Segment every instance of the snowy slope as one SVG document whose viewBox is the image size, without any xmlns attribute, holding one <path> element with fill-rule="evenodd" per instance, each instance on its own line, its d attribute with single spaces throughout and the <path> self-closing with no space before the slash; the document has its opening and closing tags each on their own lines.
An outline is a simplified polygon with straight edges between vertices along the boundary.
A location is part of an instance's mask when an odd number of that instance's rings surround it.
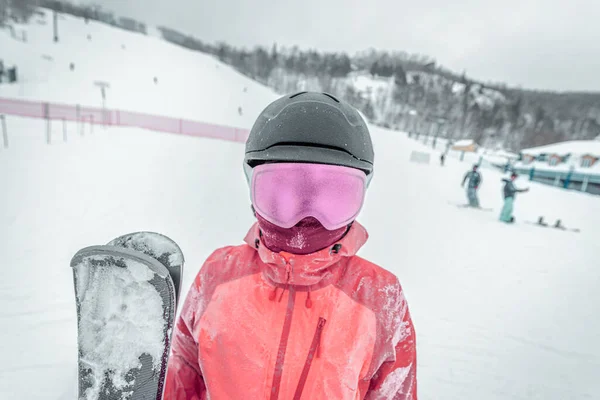
<svg viewBox="0 0 600 400">
<path fill-rule="evenodd" d="M 361 221 L 370 229 L 371 238 L 362 254 L 395 272 L 401 279 L 410 303 L 419 338 L 419 373 L 421 398 L 474 399 L 538 399 L 590 398 L 599 388 L 595 376 L 600 360 L 597 317 L 600 309 L 596 288 L 600 278 L 596 260 L 600 203 L 590 196 L 562 192 L 538 185 L 517 200 L 516 218 L 557 217 L 584 230 L 580 234 L 552 231 L 526 225 L 506 226 L 496 222 L 501 176 L 491 171 L 483 171 L 482 203 L 497 208 L 493 213 L 462 210 L 447 203 L 464 199 L 458 185 L 466 165 L 451 159 L 445 168 L 407 163 L 409 150 L 419 145 L 397 133 L 374 130 L 374 134 L 378 158 L 377 171 Z M 243 153 L 242 145 L 133 130 L 116 129 L 99 132 L 82 140 L 48 146 L 35 137 L 1 154 L 0 183 L 10 189 L 0 202 L 2 232 L 1 245 L 6 267 L 0 289 L 2 327 L 0 350 L 9 361 L 0 374 L 1 398 L 62 399 L 75 388 L 76 362 L 75 312 L 69 258 L 82 246 L 104 243 L 123 233 L 143 229 L 163 232 L 179 242 L 188 260 L 184 284 L 188 288 L 198 267 L 214 248 L 239 242 L 252 222 L 247 191 L 240 166 Z M 43 130 L 42 122 L 11 118 L 11 125 L 25 135 L 34 135 Z"/>
<path fill-rule="evenodd" d="M 372 128 L 376 154 L 376 172 L 361 219 L 372 235 L 361 254 L 398 274 L 405 290 L 417 331 L 419 362 L 419 391 L 421 399 L 594 399 L 600 391 L 597 373 L 600 369 L 600 310 L 598 244 L 600 229 L 600 203 L 596 197 L 519 180 L 517 186 L 531 186 L 531 192 L 517 197 L 515 214 L 518 222 L 542 215 L 581 229 L 579 234 L 540 228 L 521 223 L 510 227 L 497 222 L 501 199 L 501 174 L 484 168 L 480 200 L 494 212 L 460 209 L 448 203 L 466 201 L 459 182 L 471 163 L 450 158 L 442 169 L 434 156 L 431 166 L 408 162 L 411 151 L 432 151 L 401 133 Z M 187 260 L 183 288 L 187 288 L 204 259 L 217 247 L 240 243 L 253 221 L 241 165 L 243 145 L 133 129 L 98 129 L 79 138 L 74 125 L 68 125 L 68 143 L 62 143 L 62 126 L 57 122 L 52 146 L 44 144 L 44 121 L 8 117 L 12 147 L 0 151 L 0 239 L 4 267 L 0 287 L 0 399 L 74 399 L 76 391 L 76 326 L 74 297 L 69 259 L 80 247 L 105 243 L 121 234 L 138 230 L 156 230 L 179 242 Z M 241 121 L 247 125 L 275 95 L 263 87 L 248 80 L 213 59 L 156 41 L 146 43 L 148 52 L 166 65 L 176 60 L 186 72 L 177 73 L 169 85 L 158 82 L 168 114 L 237 125 L 239 100 L 253 109 Z M 98 105 L 95 92 L 87 87 L 98 66 L 90 65 L 78 79 L 57 69 L 54 79 L 23 85 L 24 97 Z M 147 56 L 144 52 L 116 61 L 120 71 L 111 71 L 113 106 L 158 113 L 146 89 L 133 92 Z M 133 47 L 155 39 L 91 24 L 104 57 L 111 57 L 125 39 Z M 57 58 L 70 52 L 62 46 L 30 40 L 29 44 L 10 51 L 54 51 Z M 62 29 L 88 29 L 81 21 L 66 18 Z M 19 95 L 19 87 L 0 88 L 0 96 Z M 73 47 L 73 54 L 79 53 L 76 42 L 63 45 Z M 1 46 L 10 43 L 0 34 Z"/>
<path fill-rule="evenodd" d="M 404 122 L 398 119 L 398 114 L 402 114 L 406 119 L 409 112 L 416 104 L 411 106 L 399 104 L 392 100 L 397 89 L 394 78 L 378 77 L 373 76 L 367 71 L 357 71 L 352 73 L 346 78 L 338 79 L 338 85 L 344 88 L 343 83 L 352 88 L 364 98 L 368 98 L 374 107 L 375 121 L 405 127 Z M 407 71 L 406 76 L 409 85 L 426 88 L 441 98 L 445 96 L 450 92 L 454 97 L 455 104 L 462 104 L 462 98 L 466 85 L 451 80 L 435 73 L 416 71 Z M 504 104 L 507 100 L 503 94 L 495 90 L 483 87 L 479 84 L 474 84 L 469 89 L 471 106 L 476 104 L 481 109 L 489 110 L 493 108 L 495 104 Z M 453 119 L 461 118 L 461 112 L 457 107 L 454 111 L 438 109 L 437 113 Z M 411 89 L 405 87 L 400 90 L 410 93 Z"/>
<path fill-rule="evenodd" d="M 570 141 L 566 141 L 522 150 L 521 153 L 530 155 L 551 154 L 555 154 L 564 155 L 569 154 L 584 155 L 588 154 L 593 155 L 600 155 L 600 140 L 574 140 Z"/>
<path fill-rule="evenodd" d="M 0 84 L 0 97 L 13 97 L 101 107 L 102 103 L 100 89 L 93 84 L 97 81 L 110 83 L 110 87 L 107 91 L 107 107 L 244 127 L 250 126 L 255 116 L 275 95 L 272 90 L 260 85 L 249 86 L 249 80 L 229 67 L 219 62 L 211 56 L 175 46 L 156 37 L 137 34 L 92 21 L 87 24 L 81 19 L 62 14 L 59 19 L 59 43 L 53 43 L 51 14 L 46 13 L 45 26 L 37 23 L 16 28 L 27 30 L 28 43 L 13 40 L 7 31 L 0 30 L 0 48 L 19 69 L 20 82 L 13 85 Z M 71 61 L 75 64 L 74 72 L 69 69 Z M 238 107 L 242 107 L 242 116 L 238 112 Z M 158 84 L 154 84 L 154 77 L 158 78 Z"/>
</svg>

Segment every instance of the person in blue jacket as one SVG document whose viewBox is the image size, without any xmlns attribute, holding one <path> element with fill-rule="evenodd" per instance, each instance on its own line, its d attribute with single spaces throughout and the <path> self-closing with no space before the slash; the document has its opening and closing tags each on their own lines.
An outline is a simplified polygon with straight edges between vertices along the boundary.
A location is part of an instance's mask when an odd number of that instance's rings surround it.
<svg viewBox="0 0 600 400">
<path fill-rule="evenodd" d="M 508 223 L 514 222 L 513 211 L 514 201 L 516 193 L 527 192 L 529 191 L 529 188 L 521 189 L 517 189 L 514 182 L 518 176 L 517 172 L 512 172 L 510 179 L 504 178 L 503 181 L 505 184 L 503 190 L 504 201 L 504 205 L 500 217 L 500 221 Z"/>
<path fill-rule="evenodd" d="M 468 179 L 467 195 L 469 206 L 479 208 L 480 206 L 479 200 L 477 195 L 477 191 L 482 182 L 482 177 L 478 170 L 478 164 L 474 164 L 471 171 L 467 172 L 464 177 L 461 185 L 463 188 Z"/>
</svg>

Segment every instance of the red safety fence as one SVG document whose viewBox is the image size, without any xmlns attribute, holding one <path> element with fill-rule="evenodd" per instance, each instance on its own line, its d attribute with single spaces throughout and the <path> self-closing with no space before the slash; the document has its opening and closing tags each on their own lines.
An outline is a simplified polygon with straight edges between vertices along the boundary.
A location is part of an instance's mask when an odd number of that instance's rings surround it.
<svg viewBox="0 0 600 400">
<path fill-rule="evenodd" d="M 128 111 L 79 106 L 53 103 L 0 98 L 0 114 L 12 115 L 35 118 L 41 118 L 53 120 L 62 120 L 88 123 L 102 125 L 143 128 L 155 131 L 191 136 L 220 139 L 237 142 L 245 142 L 249 133 L 247 129 L 176 118 Z"/>
</svg>

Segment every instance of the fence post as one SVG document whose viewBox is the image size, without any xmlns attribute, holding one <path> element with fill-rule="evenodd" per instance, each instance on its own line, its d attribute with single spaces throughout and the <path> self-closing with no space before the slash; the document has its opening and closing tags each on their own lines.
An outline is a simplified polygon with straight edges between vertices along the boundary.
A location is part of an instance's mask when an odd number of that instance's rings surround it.
<svg viewBox="0 0 600 400">
<path fill-rule="evenodd" d="M 84 132 L 84 123 L 81 119 L 81 108 L 79 104 L 77 104 L 76 107 L 76 113 L 77 129 L 79 132 L 80 136 L 83 136 Z"/>
<path fill-rule="evenodd" d="M 464 161 L 465 151 L 462 151 L 461 153 L 460 160 L 461 162 Z"/>
<path fill-rule="evenodd" d="M 49 103 L 44 103 L 43 106 L 44 112 L 44 116 L 46 120 L 46 128 L 47 144 L 51 144 L 51 123 L 49 113 Z"/>
<path fill-rule="evenodd" d="M 572 176 L 573 172 L 573 169 L 571 168 L 565 180 L 564 184 L 564 188 L 567 189 L 568 189 Z"/>
<path fill-rule="evenodd" d="M 4 148 L 8 148 L 9 147 L 8 134 L 6 126 L 6 119 L 5 115 L 0 115 L 1 125 L 2 125 L 3 139 Z"/>
<path fill-rule="evenodd" d="M 532 181 L 533 181 L 533 180 L 535 173 L 535 168 L 533 167 L 532 166 L 529 172 L 529 180 Z"/>
<path fill-rule="evenodd" d="M 64 118 L 62 119 L 63 123 L 63 141 L 66 142 L 67 142 L 67 134 L 66 119 Z"/>
<path fill-rule="evenodd" d="M 581 188 L 581 191 L 586 193 L 589 180 L 589 175 L 585 175 Z"/>
</svg>

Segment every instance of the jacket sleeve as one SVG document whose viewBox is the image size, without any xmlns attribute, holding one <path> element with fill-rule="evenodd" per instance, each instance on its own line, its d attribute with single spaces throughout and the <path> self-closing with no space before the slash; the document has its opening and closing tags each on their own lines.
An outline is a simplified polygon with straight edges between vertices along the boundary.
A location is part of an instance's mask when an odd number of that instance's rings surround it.
<svg viewBox="0 0 600 400">
<path fill-rule="evenodd" d="M 195 319 L 196 308 L 200 299 L 198 287 L 199 275 L 194 283 L 188 293 L 173 333 L 171 348 L 171 354 L 169 360 L 163 398 L 171 400 L 199 400 L 205 398 L 206 388 L 199 365 L 198 356 L 198 345 L 192 333 Z"/>
<path fill-rule="evenodd" d="M 406 300 L 398 283 L 398 295 L 394 301 L 396 305 L 393 321 L 394 329 L 392 336 L 392 343 L 394 355 L 391 359 L 383 363 L 371 380 L 370 387 L 364 399 L 371 400 L 417 400 L 417 382 L 416 371 L 417 367 L 416 350 L 416 338 L 414 328 Z"/>
</svg>

